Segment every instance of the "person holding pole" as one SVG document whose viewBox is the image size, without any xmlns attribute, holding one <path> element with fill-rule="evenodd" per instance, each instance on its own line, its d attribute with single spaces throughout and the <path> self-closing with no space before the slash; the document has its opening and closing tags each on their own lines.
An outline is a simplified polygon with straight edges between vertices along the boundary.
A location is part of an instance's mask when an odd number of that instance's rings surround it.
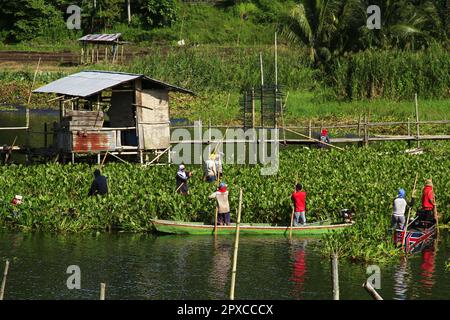
<svg viewBox="0 0 450 320">
<path fill-rule="evenodd" d="M 320 142 L 318 143 L 318 147 L 321 148 L 327 148 L 330 143 L 330 139 L 328 134 L 328 130 L 325 128 L 323 128 L 321 132 L 320 138 Z"/>
<path fill-rule="evenodd" d="M 426 179 L 424 188 L 422 194 L 421 210 L 419 213 L 419 220 L 426 221 L 433 221 L 433 217 L 437 223 L 438 217 L 435 200 L 435 195 L 434 195 L 432 179 Z"/>
<path fill-rule="evenodd" d="M 301 220 L 301 225 L 305 225 L 306 223 L 305 210 L 306 212 L 306 192 L 302 190 L 303 188 L 302 184 L 298 183 L 297 183 L 295 187 L 295 191 L 292 194 L 291 198 L 294 204 L 295 209 L 294 210 L 294 226 L 298 226 L 299 224 L 299 220 Z"/>
<path fill-rule="evenodd" d="M 177 187 L 176 192 L 178 192 L 182 195 L 184 195 L 184 196 L 189 194 L 188 187 L 188 179 L 192 176 L 192 172 L 185 171 L 185 167 L 182 163 L 180 166 L 179 164 L 179 169 L 176 175 L 176 183 Z"/>
<path fill-rule="evenodd" d="M 209 199 L 214 199 L 214 197 L 217 201 L 218 218 L 217 221 L 218 225 L 230 225 L 230 207 L 228 198 L 229 192 L 228 194 L 227 186 L 225 183 L 221 182 L 216 192 L 212 193 L 209 197 Z"/>
<path fill-rule="evenodd" d="M 400 189 L 399 189 L 397 197 L 394 199 L 393 204 L 393 212 L 392 216 L 391 221 L 392 228 L 403 230 L 405 226 L 405 214 L 407 207 L 413 208 L 412 207 L 414 204 L 414 199 L 415 195 L 413 193 L 410 203 L 409 203 L 405 200 L 406 196 L 406 191 L 402 188 Z"/>
<path fill-rule="evenodd" d="M 205 163 L 205 180 L 209 183 L 215 182 L 217 178 L 217 171 L 215 162 L 216 156 L 214 153 L 210 155 L 208 160 Z"/>
</svg>

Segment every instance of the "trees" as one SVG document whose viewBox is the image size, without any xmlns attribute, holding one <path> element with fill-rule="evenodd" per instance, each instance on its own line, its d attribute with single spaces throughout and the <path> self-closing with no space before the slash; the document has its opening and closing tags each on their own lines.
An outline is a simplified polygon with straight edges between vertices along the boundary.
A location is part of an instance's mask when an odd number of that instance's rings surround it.
<svg viewBox="0 0 450 320">
<path fill-rule="evenodd" d="M 394 47 L 408 49 L 416 49 L 427 46 L 434 40 L 443 40 L 447 39 L 445 32 L 446 11 L 444 1 L 416 0 L 350 0 L 346 1 L 328 0 L 301 0 L 283 20 L 283 33 L 288 41 L 295 43 L 302 43 L 308 47 L 310 58 L 315 64 L 327 62 L 333 57 L 341 55 L 347 52 L 354 52 L 368 48 L 381 48 L 385 49 Z M 367 15 L 366 11 L 369 5 L 378 5 L 381 10 L 381 30 L 371 30 L 366 27 Z"/>
</svg>

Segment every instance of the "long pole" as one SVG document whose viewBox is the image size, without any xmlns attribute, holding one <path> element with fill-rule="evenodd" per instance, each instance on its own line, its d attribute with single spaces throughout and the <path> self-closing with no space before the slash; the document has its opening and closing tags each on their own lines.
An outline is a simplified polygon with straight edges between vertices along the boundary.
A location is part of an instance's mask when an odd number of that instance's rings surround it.
<svg viewBox="0 0 450 320">
<path fill-rule="evenodd" d="M 3 274 L 3 278 L 0 293 L 0 300 L 3 300 L 4 296 L 5 289 L 7 277 L 9 266 L 9 260 L 6 260 L 4 272 Z"/>
<path fill-rule="evenodd" d="M 419 149 L 420 145 L 420 138 L 419 121 L 419 111 L 418 104 L 417 93 L 415 93 L 415 103 L 416 119 L 416 123 L 417 141 L 417 146 Z"/>
<path fill-rule="evenodd" d="M 128 24 L 132 23 L 131 22 L 131 9 L 130 0 L 127 1 L 127 6 L 128 20 Z"/>
<path fill-rule="evenodd" d="M 339 283 L 338 264 L 338 255 L 335 253 L 333 253 L 332 256 L 332 270 L 333 290 L 333 300 L 339 300 Z"/>
<path fill-rule="evenodd" d="M 295 204 L 294 202 L 292 209 L 290 225 L 289 237 L 291 240 L 292 236 L 293 221 L 295 210 Z M 296 181 L 295 185 L 299 184 L 298 183 L 298 175 L 297 173 Z"/>
<path fill-rule="evenodd" d="M 337 149 L 343 151 L 345 151 L 345 149 L 329 144 L 325 142 L 323 142 L 319 140 L 312 138 L 302 134 L 290 129 L 286 128 L 287 131 L 294 133 L 302 137 L 309 139 L 309 140 L 319 142 L 326 145 Z"/>
<path fill-rule="evenodd" d="M 402 242 L 402 247 L 405 248 L 405 239 L 409 223 L 409 220 L 411 211 L 411 207 L 409 207 L 408 212 L 407 219 L 405 222 L 405 229 L 403 233 Z M 412 197 L 415 197 L 416 187 L 418 177 L 418 173 L 416 173 L 416 175 L 413 189 L 412 193 Z"/>
<path fill-rule="evenodd" d="M 214 235 L 217 236 L 218 226 L 217 228 L 218 220 L 217 222 L 218 218 L 218 207 L 216 204 L 215 212 L 214 227 Z"/>
<path fill-rule="evenodd" d="M 239 206 L 237 219 L 236 226 L 236 230 L 235 241 L 233 259 L 232 274 L 230 292 L 230 300 L 234 300 L 234 296 L 237 270 L 236 272 L 237 264 L 238 253 L 239 241 L 239 236 L 240 224 L 242 205 L 242 197 L 243 193 L 241 187 L 240 191 L 239 200 Z"/>
<path fill-rule="evenodd" d="M 260 100 L 261 109 L 260 114 L 261 120 L 260 118 L 261 123 L 261 127 L 264 127 L 264 123 L 263 119 L 264 113 L 263 108 L 263 104 L 264 78 L 263 67 L 263 63 L 262 52 L 260 52 L 260 73 L 261 81 Z"/>
<path fill-rule="evenodd" d="M 35 71 L 32 83 L 30 90 L 28 99 L 27 103 L 26 114 L 26 126 L 28 129 L 30 120 L 29 111 L 29 107 L 31 100 L 32 91 L 35 84 L 35 82 L 39 68 L 41 60 L 41 57 L 39 57 L 38 63 Z"/>
<path fill-rule="evenodd" d="M 278 77 L 277 60 L 277 32 L 275 32 L 275 41 L 274 45 L 275 57 L 275 87 L 276 93 L 278 90 Z"/>
</svg>

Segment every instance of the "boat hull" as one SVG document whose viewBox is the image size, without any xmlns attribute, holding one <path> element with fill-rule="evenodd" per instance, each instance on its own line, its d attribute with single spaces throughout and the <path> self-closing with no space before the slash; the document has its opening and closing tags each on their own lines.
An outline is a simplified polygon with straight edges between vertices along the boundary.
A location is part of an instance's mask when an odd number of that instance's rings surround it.
<svg viewBox="0 0 450 320">
<path fill-rule="evenodd" d="M 179 222 L 175 221 L 161 220 L 152 219 L 151 222 L 155 230 L 162 233 L 186 235 L 210 235 L 214 234 L 214 225 L 207 225 L 199 223 Z M 290 235 L 289 226 L 272 226 L 265 224 L 240 224 L 240 234 L 259 235 Z M 341 230 L 352 225 L 353 224 L 348 223 L 346 224 L 313 224 L 300 227 L 292 227 L 292 235 L 299 236 L 305 236 L 320 235 L 334 230 L 337 231 Z M 217 234 L 234 234 L 236 230 L 236 224 L 232 224 L 228 226 L 217 226 Z"/>
<path fill-rule="evenodd" d="M 398 245 L 402 245 L 406 253 L 412 254 L 420 251 L 429 245 L 434 240 L 436 232 L 436 226 L 434 225 L 430 227 L 425 229 L 413 229 L 406 231 L 406 235 L 404 230 L 397 230 L 394 234 L 394 242 Z"/>
</svg>

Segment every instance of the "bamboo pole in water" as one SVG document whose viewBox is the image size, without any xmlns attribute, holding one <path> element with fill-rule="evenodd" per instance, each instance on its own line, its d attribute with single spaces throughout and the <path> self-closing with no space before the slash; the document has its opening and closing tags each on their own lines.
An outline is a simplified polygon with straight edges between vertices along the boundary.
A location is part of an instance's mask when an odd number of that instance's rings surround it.
<svg viewBox="0 0 450 320">
<path fill-rule="evenodd" d="M 105 300 L 105 299 L 106 284 L 105 283 L 101 283 L 100 294 L 100 300 Z"/>
<path fill-rule="evenodd" d="M 242 205 L 242 189 L 240 189 L 239 202 L 238 217 L 237 215 L 236 230 L 235 241 L 233 258 L 232 273 L 230 292 L 230 300 L 234 300 L 234 296 L 237 270 L 236 272 L 237 264 L 238 251 L 239 243 L 239 236 L 240 224 Z"/>
<path fill-rule="evenodd" d="M 332 271 L 333 291 L 333 300 L 339 300 L 339 282 L 338 263 L 338 255 L 335 253 L 333 253 L 331 258 L 332 266 Z"/>
<path fill-rule="evenodd" d="M 0 291 L 0 300 L 3 300 L 4 296 L 5 289 L 7 277 L 8 272 L 9 268 L 9 260 L 6 260 L 4 272 L 3 277 L 2 283 Z"/>
<path fill-rule="evenodd" d="M 377 292 L 370 284 L 367 280 L 366 282 L 364 282 L 362 286 L 363 286 L 370 295 L 376 300 L 383 300 L 383 299 Z"/>
</svg>

